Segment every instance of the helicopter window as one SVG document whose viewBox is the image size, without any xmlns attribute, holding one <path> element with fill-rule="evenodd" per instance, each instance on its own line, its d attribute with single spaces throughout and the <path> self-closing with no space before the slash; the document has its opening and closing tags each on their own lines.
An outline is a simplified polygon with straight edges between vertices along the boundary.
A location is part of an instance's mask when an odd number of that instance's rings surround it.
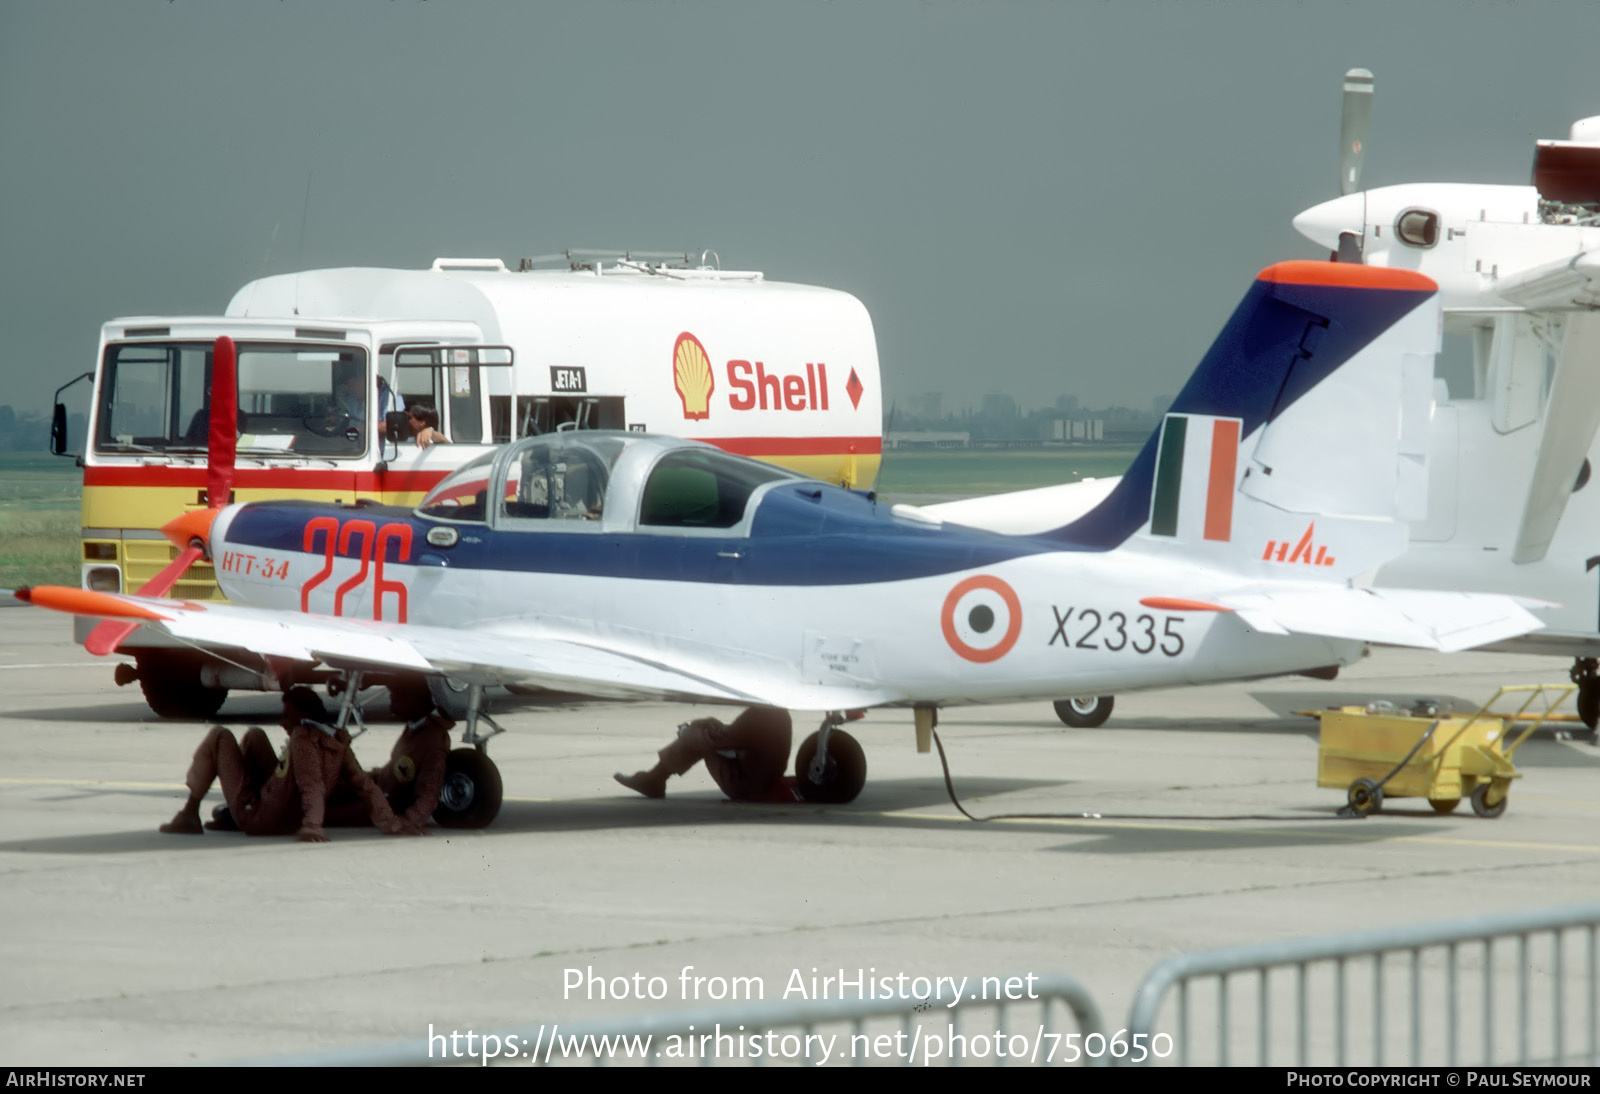
<svg viewBox="0 0 1600 1094">
<path fill-rule="evenodd" d="M 787 472 L 713 451 L 695 449 L 670 452 L 653 469 L 643 491 L 639 522 L 641 526 L 674 527 L 730 528 L 741 522 L 750 494 L 763 483 L 794 478 Z"/>
<path fill-rule="evenodd" d="M 602 514 L 608 478 L 608 461 L 584 445 L 536 445 L 524 449 L 508 468 L 503 511 L 507 517 L 529 519 L 598 520 Z"/>
<path fill-rule="evenodd" d="M 1434 246 L 1437 242 L 1439 219 L 1439 214 L 1420 209 L 1410 209 L 1401 213 L 1396 222 L 1396 233 L 1404 243 L 1417 247 L 1425 248 Z"/>
</svg>

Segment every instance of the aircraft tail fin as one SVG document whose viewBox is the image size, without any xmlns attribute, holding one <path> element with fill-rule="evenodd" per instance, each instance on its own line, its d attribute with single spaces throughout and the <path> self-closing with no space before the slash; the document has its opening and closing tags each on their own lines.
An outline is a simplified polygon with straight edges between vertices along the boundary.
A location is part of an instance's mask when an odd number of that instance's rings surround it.
<svg viewBox="0 0 1600 1094">
<path fill-rule="evenodd" d="M 1263 270 L 1116 489 L 1095 510 L 1044 536 L 1079 548 L 1105 550 L 1128 543 L 1158 553 L 1177 547 L 1198 561 L 1266 576 L 1312 576 L 1341 581 L 1371 569 L 1404 550 L 1407 520 L 1425 514 L 1426 452 L 1433 360 L 1441 336 L 1437 285 L 1415 271 L 1296 260 Z"/>
</svg>

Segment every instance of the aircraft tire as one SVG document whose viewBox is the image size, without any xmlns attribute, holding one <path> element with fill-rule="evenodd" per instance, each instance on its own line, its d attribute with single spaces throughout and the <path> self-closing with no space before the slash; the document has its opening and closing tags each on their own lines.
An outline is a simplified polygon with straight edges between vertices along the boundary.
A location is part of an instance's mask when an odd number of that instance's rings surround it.
<svg viewBox="0 0 1600 1094">
<path fill-rule="evenodd" d="M 838 728 L 829 733 L 825 770 L 821 781 L 813 781 L 808 770 L 818 749 L 819 733 L 813 733 L 803 741 L 795 756 L 796 790 L 805 801 L 820 804 L 842 804 L 855 800 L 865 783 L 867 767 L 864 751 L 854 737 Z"/>
<path fill-rule="evenodd" d="M 442 828 L 473 829 L 487 827 L 499 813 L 503 798 L 503 782 L 497 767 L 485 753 L 473 748 L 456 748 L 449 753 L 446 763 L 445 779 L 438 806 L 433 815 Z"/>
<path fill-rule="evenodd" d="M 163 718 L 201 720 L 213 717 L 226 700 L 229 690 L 202 686 L 199 679 L 200 662 L 197 658 L 180 654 L 151 653 L 143 656 L 136 655 L 140 686 L 148 705 L 154 713 Z"/>
<path fill-rule="evenodd" d="M 1600 679 L 1590 678 L 1579 682 L 1576 700 L 1577 714 L 1589 729 L 1594 730 L 1600 722 Z"/>
<path fill-rule="evenodd" d="M 1076 697 L 1053 702 L 1054 709 L 1060 721 L 1068 726 L 1076 728 L 1094 728 L 1102 725 L 1109 719 L 1114 707 L 1114 696 L 1099 696 L 1097 697 Z"/>
</svg>

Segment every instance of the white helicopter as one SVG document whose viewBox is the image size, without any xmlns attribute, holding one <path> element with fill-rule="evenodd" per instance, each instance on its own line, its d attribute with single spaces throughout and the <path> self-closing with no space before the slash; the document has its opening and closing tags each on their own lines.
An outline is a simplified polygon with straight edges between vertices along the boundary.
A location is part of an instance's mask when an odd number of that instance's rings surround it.
<svg viewBox="0 0 1600 1094">
<path fill-rule="evenodd" d="M 1600 200 L 1600 116 L 1575 121 L 1566 140 L 1537 140 L 1529 185 L 1420 183 L 1359 190 L 1373 91 L 1372 73 L 1356 68 L 1345 75 L 1338 197 L 1295 216 L 1297 231 L 1334 251 L 1338 261 L 1421 271 L 1440 284 L 1446 334 L 1466 335 L 1472 344 L 1472 390 L 1440 392 L 1432 429 L 1429 515 L 1413 527 L 1412 548 L 1381 571 L 1377 584 L 1509 591 L 1557 602 L 1538 638 L 1522 638 L 1503 648 L 1574 656 L 1579 712 L 1592 729 L 1600 719 L 1600 685 L 1594 580 L 1600 513 L 1588 484 L 1600 415 Z"/>
<path fill-rule="evenodd" d="M 1407 514 L 1424 504 L 1423 448 L 1439 314 L 1435 283 L 1411 271 L 1294 261 L 1263 270 L 1118 488 L 1080 520 L 1032 536 L 1005 536 L 954 525 L 692 442 L 638 433 L 571 432 L 526 438 L 482 457 L 444 479 L 416 509 L 300 502 L 256 502 L 188 512 L 165 529 L 180 548 L 210 553 L 228 605 L 54 587 L 18 591 L 35 605 L 141 626 L 266 672 L 282 658 L 347 671 L 344 718 L 362 684 L 407 674 L 445 674 L 471 684 L 466 733 L 450 774 L 452 823 L 486 823 L 498 808 L 500 779 L 486 755 L 484 686 L 509 683 L 617 699 L 668 699 L 828 712 L 796 757 L 798 790 L 811 801 L 851 801 L 866 779 L 860 747 L 838 727 L 847 712 L 878 706 L 912 707 L 922 749 L 939 706 L 1047 698 L 1106 686 L 1125 690 L 1264 676 L 1350 664 L 1373 642 L 1453 650 L 1523 634 L 1541 625 L 1525 603 L 1509 596 L 1356 588 L 1351 580 L 1405 550 Z M 214 389 L 213 412 L 225 424 L 232 414 Z M 213 470 L 227 479 L 225 440 Z"/>
<path fill-rule="evenodd" d="M 1471 388 L 1451 391 L 1437 380 L 1428 435 L 1428 512 L 1412 523 L 1410 548 L 1379 571 L 1373 583 L 1384 586 L 1495 591 L 1555 602 L 1542 615 L 1547 627 L 1496 648 L 1573 657 L 1579 713 L 1592 729 L 1600 719 L 1600 630 L 1596 622 L 1596 568 L 1600 566 L 1600 490 L 1587 489 L 1600 417 L 1600 263 L 1600 116 L 1575 122 L 1568 141 L 1537 141 L 1531 186 L 1423 183 L 1359 190 L 1373 99 L 1373 74 L 1356 68 L 1344 76 L 1339 168 L 1341 196 L 1298 214 L 1293 225 L 1340 263 L 1419 271 L 1440 284 L 1446 336 L 1465 336 L 1472 345 Z M 929 507 L 944 519 L 1024 535 L 1087 510 L 1115 486 L 1115 478 Z M 1114 700 L 1105 694 L 1060 700 L 1056 712 L 1069 726 L 1098 726 L 1110 715 Z"/>
</svg>

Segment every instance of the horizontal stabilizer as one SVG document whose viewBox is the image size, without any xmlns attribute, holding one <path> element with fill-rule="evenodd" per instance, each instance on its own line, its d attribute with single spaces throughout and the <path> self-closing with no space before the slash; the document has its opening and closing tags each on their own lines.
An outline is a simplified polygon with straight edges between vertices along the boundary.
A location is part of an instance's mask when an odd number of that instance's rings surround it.
<svg viewBox="0 0 1600 1094">
<path fill-rule="evenodd" d="M 1235 611 L 1239 618 L 1260 633 L 1309 635 L 1452 652 L 1508 639 L 1539 629 L 1544 625 L 1526 606 L 1540 603 L 1496 594 L 1330 587 L 1321 589 L 1245 594 L 1215 598 Z"/>
</svg>

